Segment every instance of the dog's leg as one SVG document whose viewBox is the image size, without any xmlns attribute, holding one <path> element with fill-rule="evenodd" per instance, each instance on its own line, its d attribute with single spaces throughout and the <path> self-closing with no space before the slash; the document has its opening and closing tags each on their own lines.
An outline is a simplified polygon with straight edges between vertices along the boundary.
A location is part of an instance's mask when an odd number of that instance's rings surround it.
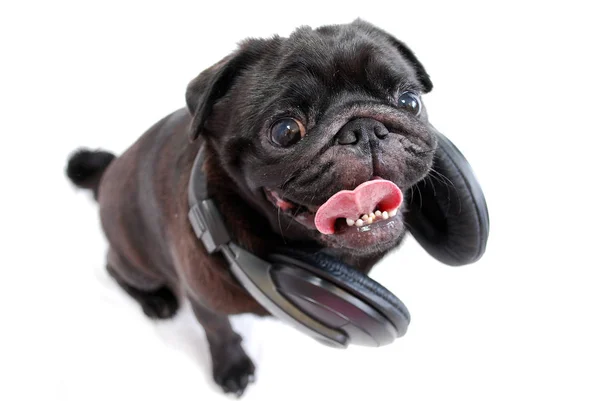
<svg viewBox="0 0 600 401">
<path fill-rule="evenodd" d="M 193 311 L 200 324 L 204 327 L 209 345 L 212 359 L 212 363 L 213 377 L 216 383 L 221 386 L 226 393 L 234 393 L 238 396 L 241 396 L 248 384 L 254 381 L 254 374 L 255 368 L 253 363 L 244 350 L 241 345 L 242 338 L 233 329 L 227 316 L 216 313 L 208 309 L 197 301 L 190 298 Z"/>
<path fill-rule="evenodd" d="M 140 304 L 144 313 L 149 317 L 153 319 L 165 319 L 174 316 L 177 311 L 179 304 L 176 295 L 160 280 L 149 276 L 128 267 L 126 263 L 111 250 L 108 258 L 107 271 L 124 290 L 134 299 Z"/>
</svg>

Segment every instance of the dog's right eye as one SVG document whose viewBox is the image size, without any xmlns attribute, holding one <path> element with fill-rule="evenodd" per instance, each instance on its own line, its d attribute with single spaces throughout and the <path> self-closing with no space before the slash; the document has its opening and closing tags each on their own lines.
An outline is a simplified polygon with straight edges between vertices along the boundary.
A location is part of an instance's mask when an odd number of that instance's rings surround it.
<svg viewBox="0 0 600 401">
<path fill-rule="evenodd" d="M 271 141 L 277 145 L 283 147 L 288 147 L 298 142 L 301 138 L 305 136 L 306 132 L 305 128 L 302 123 L 292 118 L 287 118 L 276 121 L 271 127 L 270 133 Z"/>
<path fill-rule="evenodd" d="M 408 91 L 401 94 L 399 98 L 398 104 L 400 108 L 408 111 L 416 116 L 420 115 L 421 107 L 421 103 L 418 95 L 412 92 Z"/>
</svg>

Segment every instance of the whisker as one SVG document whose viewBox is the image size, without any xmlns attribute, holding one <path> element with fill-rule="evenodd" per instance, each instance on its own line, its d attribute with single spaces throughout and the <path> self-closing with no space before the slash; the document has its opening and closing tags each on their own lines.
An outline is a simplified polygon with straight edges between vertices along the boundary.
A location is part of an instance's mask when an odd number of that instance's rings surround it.
<svg viewBox="0 0 600 401">
<path fill-rule="evenodd" d="M 280 214 L 281 208 L 279 207 L 276 209 L 278 210 L 277 215 L 280 232 L 282 239 L 285 245 L 287 245 L 287 243 L 283 234 L 283 232 L 281 224 Z"/>
<path fill-rule="evenodd" d="M 297 208 L 289 222 L 287 226 L 285 231 L 287 231 L 301 209 L 301 207 L 297 207 Z"/>
<path fill-rule="evenodd" d="M 455 187 L 452 181 L 444 175 L 438 171 L 433 168 L 431 170 L 432 175 L 437 175 L 437 177 L 434 176 L 434 178 L 438 179 L 439 182 L 444 183 L 453 187 Z"/>
<path fill-rule="evenodd" d="M 433 189 L 434 197 L 436 197 L 437 196 L 436 189 L 435 185 L 433 181 L 433 176 L 432 178 L 429 174 L 426 178 L 429 180 Z"/>
<path fill-rule="evenodd" d="M 285 187 L 291 183 L 297 176 L 297 171 L 293 171 L 289 176 L 280 187 L 283 190 L 285 190 Z"/>
<path fill-rule="evenodd" d="M 432 174 L 431 176 L 436 179 L 441 183 L 445 184 L 449 192 L 451 186 L 456 192 L 456 188 L 454 184 L 448 177 L 432 168 L 431 172 L 438 175 L 436 176 Z M 461 213 L 462 209 L 462 204 L 461 197 L 458 197 L 459 205 L 459 209 L 458 213 Z M 450 207 L 449 203 L 447 207 Z"/>
</svg>

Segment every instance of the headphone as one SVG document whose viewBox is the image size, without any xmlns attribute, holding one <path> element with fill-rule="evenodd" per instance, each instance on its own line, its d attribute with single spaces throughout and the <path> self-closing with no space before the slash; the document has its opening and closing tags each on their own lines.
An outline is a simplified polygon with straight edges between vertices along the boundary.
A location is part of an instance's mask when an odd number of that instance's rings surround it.
<svg viewBox="0 0 600 401">
<path fill-rule="evenodd" d="M 189 209 L 188 217 L 195 233 L 209 253 L 221 253 L 226 259 L 233 274 L 245 289 L 271 314 L 324 344 L 343 349 L 350 344 L 378 347 L 389 344 L 406 333 L 411 317 L 404 304 L 393 294 L 379 283 L 332 256 L 322 249 L 308 249 L 282 248 L 262 259 L 237 245 L 231 238 L 216 204 L 208 195 L 206 178 L 202 170 L 204 152 L 202 147 L 195 159 L 188 187 Z M 485 251 L 489 230 L 489 216 L 484 196 L 468 162 L 452 142 L 437 131 L 438 143 L 431 175 L 417 183 L 406 200 L 408 206 L 404 212 L 404 222 L 413 236 L 428 253 L 442 263 L 454 266 L 469 264 L 478 260 Z"/>
</svg>

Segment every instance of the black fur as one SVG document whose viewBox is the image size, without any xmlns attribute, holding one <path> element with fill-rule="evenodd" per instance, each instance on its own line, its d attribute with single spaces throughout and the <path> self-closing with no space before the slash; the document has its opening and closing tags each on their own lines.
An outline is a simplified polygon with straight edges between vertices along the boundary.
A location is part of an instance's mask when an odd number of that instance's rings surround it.
<svg viewBox="0 0 600 401">
<path fill-rule="evenodd" d="M 322 204 L 333 194 L 344 189 L 353 189 L 359 184 L 377 176 L 393 181 L 401 188 L 409 188 L 424 177 L 431 167 L 436 141 L 424 109 L 418 117 L 398 109 L 398 95 L 407 90 L 420 94 L 430 91 L 433 86 L 423 66 L 405 45 L 384 31 L 364 21 L 358 20 L 350 24 L 326 26 L 316 29 L 302 27 L 293 32 L 289 38 L 251 39 L 242 42 L 238 50 L 202 73 L 189 84 L 186 95 L 189 110 L 193 117 L 191 139 L 203 135 L 217 154 L 223 168 L 233 180 L 238 192 L 251 204 L 257 205 L 269 219 L 272 230 L 287 238 L 298 240 L 311 239 L 356 255 L 384 252 L 399 244 L 403 237 L 400 226 L 394 243 L 378 242 L 374 244 L 344 243 L 334 236 L 324 237 L 314 230 L 306 230 L 291 217 L 273 210 L 272 204 L 264 201 L 263 188 L 275 189 L 286 198 L 299 205 L 316 206 Z M 304 124 L 308 134 L 303 140 L 288 148 L 273 146 L 269 139 L 269 127 L 278 119 L 292 117 Z M 378 120 L 390 134 L 385 139 L 364 135 L 357 140 L 356 146 L 335 146 L 341 129 L 347 122 L 361 118 L 366 122 Z"/>
<path fill-rule="evenodd" d="M 99 200 L 102 225 L 110 246 L 108 266 L 120 285 L 142 305 L 145 313 L 154 318 L 168 317 L 178 309 L 173 289 L 183 289 L 196 317 L 205 330 L 213 362 L 213 378 L 227 392 L 241 394 L 254 375 L 254 365 L 241 346 L 241 338 L 230 325 L 228 315 L 243 313 L 268 314 L 230 274 L 225 259 L 207 253 L 189 226 L 187 192 L 193 161 L 201 145 L 206 151 L 203 166 L 209 193 L 224 217 L 233 241 L 261 258 L 279 246 L 325 248 L 332 255 L 365 274 L 388 252 L 400 243 L 406 232 L 402 213 L 365 235 L 357 229 L 325 235 L 287 209 L 283 212 L 266 195 L 274 191 L 309 214 L 339 190 L 350 189 L 377 176 L 393 182 L 405 191 L 429 173 L 437 143 L 425 109 L 418 115 L 399 106 L 397 97 L 405 91 L 424 94 L 433 88 L 425 69 L 408 48 L 385 32 L 361 20 L 345 25 L 335 25 L 314 29 L 302 26 L 287 38 L 251 39 L 244 41 L 235 52 L 202 73 L 188 85 L 186 93 L 187 110 L 178 110 L 151 127 L 137 142 L 115 161 L 109 152 L 81 150 L 70 159 L 66 174 L 77 186 L 103 192 Z M 289 148 L 277 147 L 270 139 L 270 126 L 280 118 L 294 118 L 306 127 L 306 136 Z"/>
<path fill-rule="evenodd" d="M 151 291 L 141 290 L 130 285 L 123 280 L 114 270 L 109 264 L 106 269 L 123 290 L 139 303 L 145 315 L 152 319 L 167 319 L 174 316 L 178 310 L 179 304 L 177 297 L 168 287 L 163 286 Z"/>
<path fill-rule="evenodd" d="M 94 151 L 86 149 L 79 149 L 70 156 L 66 169 L 66 173 L 68 177 L 76 186 L 80 188 L 92 190 L 95 198 L 97 199 L 99 183 L 103 173 L 109 165 L 115 158 L 114 154 L 100 150 Z"/>
</svg>

